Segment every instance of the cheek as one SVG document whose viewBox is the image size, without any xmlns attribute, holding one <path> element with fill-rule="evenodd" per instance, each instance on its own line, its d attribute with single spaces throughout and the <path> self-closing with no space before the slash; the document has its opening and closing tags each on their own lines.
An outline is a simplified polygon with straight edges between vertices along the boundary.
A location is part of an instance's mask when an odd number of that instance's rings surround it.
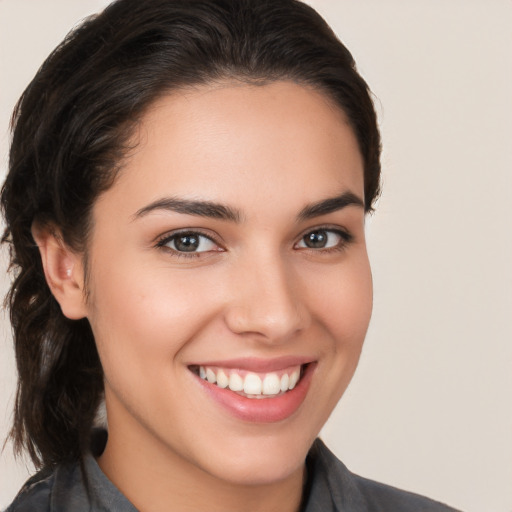
<svg viewBox="0 0 512 512">
<path fill-rule="evenodd" d="M 356 258 L 348 265 L 341 265 L 339 271 L 324 279 L 316 297 L 317 310 L 322 322 L 331 333 L 336 345 L 336 350 L 353 351 L 361 350 L 371 316 L 373 300 L 373 292 L 371 271 L 367 256 L 365 253 L 360 258 Z"/>
<path fill-rule="evenodd" d="M 372 281 L 371 272 L 366 252 L 362 251 L 358 255 L 343 262 L 336 268 L 329 267 L 322 275 L 316 274 L 316 286 L 310 286 L 310 301 L 314 322 L 314 341 L 319 354 L 318 377 L 311 389 L 311 395 L 315 412 L 310 415 L 315 419 L 317 431 L 320 430 L 349 385 L 357 366 L 372 312 Z"/>
<path fill-rule="evenodd" d="M 215 298 L 212 290 L 208 290 L 208 281 L 199 292 L 196 280 L 192 280 L 186 272 L 171 272 L 165 269 L 147 269 L 143 267 L 130 266 L 138 269 L 138 273 L 126 273 L 120 265 L 115 269 L 95 275 L 91 288 L 91 313 L 89 317 L 107 379 L 111 373 L 121 371 L 141 374 L 155 372 L 160 367 L 167 372 L 170 364 L 180 356 L 180 351 L 187 343 L 215 313 Z"/>
</svg>

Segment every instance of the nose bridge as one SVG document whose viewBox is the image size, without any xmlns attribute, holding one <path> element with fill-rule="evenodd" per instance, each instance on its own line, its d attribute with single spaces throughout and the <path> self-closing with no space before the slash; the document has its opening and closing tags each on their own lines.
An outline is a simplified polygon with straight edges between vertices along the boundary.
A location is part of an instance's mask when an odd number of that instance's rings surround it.
<svg viewBox="0 0 512 512">
<path fill-rule="evenodd" d="M 294 277 L 293 269 L 277 251 L 267 251 L 261 250 L 241 265 L 237 274 L 237 282 L 233 285 L 236 289 L 227 318 L 229 327 L 235 332 L 257 334 L 271 342 L 278 342 L 284 340 L 305 327 L 307 320 L 306 309 L 303 304 L 301 295 L 297 291 L 297 283 Z"/>
</svg>

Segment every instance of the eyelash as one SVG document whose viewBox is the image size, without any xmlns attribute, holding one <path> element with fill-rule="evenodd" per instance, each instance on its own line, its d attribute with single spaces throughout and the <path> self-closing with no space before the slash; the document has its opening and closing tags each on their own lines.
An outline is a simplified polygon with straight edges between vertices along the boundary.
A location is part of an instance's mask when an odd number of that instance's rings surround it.
<svg viewBox="0 0 512 512">
<path fill-rule="evenodd" d="M 335 252 L 340 252 L 346 250 L 349 244 L 353 242 L 354 238 L 352 234 L 345 230 L 328 226 L 321 226 L 309 230 L 302 235 L 301 236 L 299 241 L 294 246 L 300 243 L 303 243 L 305 239 L 308 235 L 317 234 L 321 232 L 331 234 L 337 235 L 339 239 L 338 243 L 331 247 L 314 248 L 304 247 L 303 250 L 311 251 L 315 253 L 328 254 Z"/>
<path fill-rule="evenodd" d="M 156 247 L 167 251 L 175 257 L 182 258 L 198 258 L 208 252 L 223 252 L 224 250 L 221 245 L 210 236 L 196 229 L 194 230 L 185 230 L 164 235 L 157 241 Z M 193 236 L 204 239 L 216 245 L 221 250 L 215 251 L 189 251 L 191 252 L 181 251 L 168 246 L 168 244 L 176 241 L 181 237 L 185 237 L 187 236 Z"/>
<path fill-rule="evenodd" d="M 225 249 L 212 237 L 196 229 L 197 230 L 186 230 L 164 235 L 156 242 L 156 247 L 167 251 L 175 257 L 182 258 L 198 258 L 209 252 L 224 252 Z M 302 247 L 298 250 L 304 250 L 316 253 L 328 254 L 334 252 L 339 252 L 344 251 L 354 238 L 349 232 L 341 229 L 327 226 L 321 226 L 309 230 L 302 234 L 298 242 L 293 245 L 295 249 L 299 243 L 304 242 L 306 236 L 322 232 L 339 236 L 340 240 L 337 244 L 331 247 L 316 248 L 308 247 Z M 205 239 L 220 248 L 218 251 L 189 251 L 191 252 L 181 251 L 170 247 L 167 245 L 173 242 L 184 236 L 197 237 Z"/>
</svg>

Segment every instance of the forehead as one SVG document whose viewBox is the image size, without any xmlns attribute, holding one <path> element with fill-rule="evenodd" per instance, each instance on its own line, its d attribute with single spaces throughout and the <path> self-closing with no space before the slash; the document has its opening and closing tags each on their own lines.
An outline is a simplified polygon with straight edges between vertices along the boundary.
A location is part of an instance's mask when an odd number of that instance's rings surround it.
<svg viewBox="0 0 512 512">
<path fill-rule="evenodd" d="M 323 94 L 310 88 L 290 82 L 277 82 L 264 85 L 253 85 L 228 82 L 177 91 L 162 97 L 149 108 L 139 124 L 133 142 L 134 150 L 126 162 L 112 191 L 126 198 L 138 198 L 139 207 L 164 195 L 175 195 L 191 198 L 203 198 L 232 204 L 245 210 L 255 206 L 292 197 L 297 205 L 303 204 L 349 190 L 363 198 L 363 163 L 354 134 L 343 113 Z"/>
</svg>

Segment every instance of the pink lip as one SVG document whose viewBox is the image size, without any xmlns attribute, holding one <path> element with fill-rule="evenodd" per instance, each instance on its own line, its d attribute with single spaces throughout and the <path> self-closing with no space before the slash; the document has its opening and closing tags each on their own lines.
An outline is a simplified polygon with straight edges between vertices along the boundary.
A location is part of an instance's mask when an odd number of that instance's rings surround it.
<svg viewBox="0 0 512 512">
<path fill-rule="evenodd" d="M 230 369 L 241 369 L 258 373 L 263 373 L 281 370 L 294 366 L 301 366 L 312 362 L 311 358 L 295 356 L 284 356 L 278 358 L 270 359 L 250 358 L 252 357 L 226 360 L 221 360 L 195 363 L 188 366 L 218 367 Z"/>
<path fill-rule="evenodd" d="M 310 363 L 305 367 L 303 376 L 294 389 L 276 397 L 258 399 L 245 397 L 226 389 L 221 388 L 196 376 L 197 381 L 208 395 L 232 415 L 242 420 L 250 422 L 268 423 L 282 421 L 289 417 L 299 409 L 307 394 L 316 365 L 316 363 Z M 295 358 L 290 365 L 288 360 L 283 359 L 285 367 L 297 364 Z M 263 367 L 256 365 L 260 370 L 250 369 L 254 371 L 269 371 L 267 365 Z M 222 362 L 217 361 L 214 366 L 227 366 Z M 247 368 L 246 363 L 239 366 L 228 366 L 232 368 L 239 367 Z M 282 367 L 276 368 L 272 366 L 273 371 Z M 213 362 L 208 364 L 213 366 Z"/>
</svg>

